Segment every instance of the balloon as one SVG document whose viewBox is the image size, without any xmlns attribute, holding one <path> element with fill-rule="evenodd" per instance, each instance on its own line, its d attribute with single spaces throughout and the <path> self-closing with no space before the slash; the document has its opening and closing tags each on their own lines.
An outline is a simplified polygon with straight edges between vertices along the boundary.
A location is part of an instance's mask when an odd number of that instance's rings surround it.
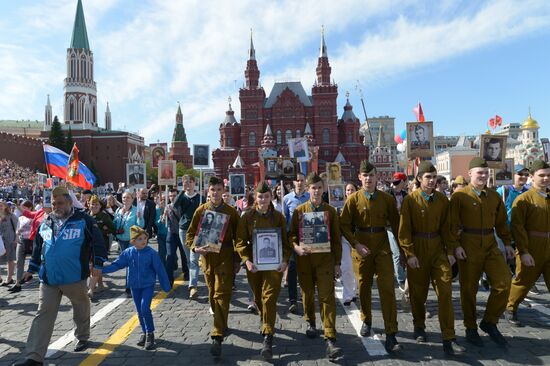
<svg viewBox="0 0 550 366">
<path fill-rule="evenodd" d="M 398 152 L 404 152 L 405 150 L 405 145 L 404 147 L 403 143 L 399 143 L 396 148 Z"/>
<path fill-rule="evenodd" d="M 400 134 L 401 139 L 404 140 L 405 140 L 407 136 L 406 129 L 403 129 Z"/>
<path fill-rule="evenodd" d="M 398 144 L 400 144 L 404 141 L 402 140 L 400 135 L 396 135 L 394 137 L 394 141 Z"/>
</svg>

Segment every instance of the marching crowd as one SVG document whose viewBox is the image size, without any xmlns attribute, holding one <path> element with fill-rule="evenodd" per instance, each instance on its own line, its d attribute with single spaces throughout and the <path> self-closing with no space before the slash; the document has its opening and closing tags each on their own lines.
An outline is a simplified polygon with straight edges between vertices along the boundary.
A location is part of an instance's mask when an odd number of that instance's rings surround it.
<svg viewBox="0 0 550 366">
<path fill-rule="evenodd" d="M 35 172 L 28 168 L 24 168 L 10 160 L 4 159 L 0 159 L 0 198 L 5 199 L 14 199 L 22 197 L 28 197 L 32 195 L 33 191 L 37 184 L 37 176 Z"/>
<path fill-rule="evenodd" d="M 8 276 L 0 280 L 3 286 L 14 284 L 9 291 L 18 292 L 23 284 L 38 274 L 41 281 L 38 310 L 29 332 L 24 361 L 16 365 L 41 365 L 51 337 L 62 294 L 70 298 L 74 310 L 76 351 L 87 349 L 90 332 L 90 300 L 104 288 L 102 276 L 118 270 L 126 269 L 126 293 L 134 300 L 142 331 L 138 344 L 152 350 L 155 346 L 154 323 L 150 307 L 157 278 L 163 291 L 168 292 L 173 284 L 179 252 L 191 300 L 196 299 L 199 273 L 202 269 L 209 296 L 210 311 L 213 316 L 211 354 L 219 358 L 226 332 L 235 274 L 245 268 L 249 287 L 249 309 L 259 314 L 263 344 L 259 354 L 266 360 L 271 359 L 279 293 L 284 286 L 288 292 L 288 312 L 298 312 L 298 283 L 300 287 L 307 338 L 319 337 L 314 302 L 319 302 L 327 358 L 333 360 L 343 355 L 343 349 L 336 344 L 335 278 L 342 282 L 344 306 L 359 300 L 363 338 L 372 334 L 372 279 L 377 280 L 385 333 L 385 348 L 390 355 L 402 349 L 396 337 L 398 331 L 395 286 L 399 286 L 409 299 L 414 327 L 413 339 L 426 343 L 425 309 L 430 283 L 435 289 L 444 352 L 448 355 L 461 355 L 466 349 L 457 342 L 452 297 L 452 280 L 458 276 L 466 342 L 482 347 L 484 343 L 478 332 L 478 327 L 499 346 L 506 347 L 508 342 L 496 327 L 502 314 L 512 326 L 522 326 L 516 310 L 541 275 L 550 286 L 550 164 L 536 160 L 530 167 L 516 166 L 513 184 L 496 188 L 488 186 L 489 169 L 483 158 L 472 158 L 469 167 L 469 182 L 462 176 L 455 178 L 450 186 L 429 161 L 422 161 L 412 182 L 402 173 L 395 173 L 391 188 L 383 191 L 377 180 L 376 168 L 367 161 L 362 161 L 358 178 L 360 186 L 346 182 L 344 207 L 336 209 L 329 204 L 325 174 L 298 174 L 291 187 L 280 185 L 271 187 L 265 182 L 246 188 L 244 196 L 235 201 L 221 178 L 210 177 L 205 199 L 196 190 L 194 176 L 183 176 L 183 191 L 170 190 L 167 197 L 155 189 L 119 192 L 102 200 L 88 190 L 76 195 L 61 185 L 52 191 L 52 206 L 33 211 L 32 203 L 25 201 L 12 210 L 6 202 L 0 202 L 0 231 L 7 253 L 2 258 L 8 262 Z M 273 228 L 280 232 L 281 260 L 276 269 L 266 270 L 259 268 L 253 243 L 256 232 Z M 304 245 L 302 217 L 320 211 L 326 218 L 330 250 L 320 253 Z M 196 237 L 200 234 L 202 218 L 210 212 L 226 215 L 227 223 L 220 248 L 215 251 L 199 245 Z M 477 322 L 476 297 L 480 280 L 488 284 L 490 293 L 481 322 Z M 109 266 L 104 266 L 114 237 L 118 243 L 119 255 Z M 25 254 L 33 251 L 27 271 L 23 272 Z M 148 246 L 148 240 L 156 236 L 158 252 Z"/>
</svg>

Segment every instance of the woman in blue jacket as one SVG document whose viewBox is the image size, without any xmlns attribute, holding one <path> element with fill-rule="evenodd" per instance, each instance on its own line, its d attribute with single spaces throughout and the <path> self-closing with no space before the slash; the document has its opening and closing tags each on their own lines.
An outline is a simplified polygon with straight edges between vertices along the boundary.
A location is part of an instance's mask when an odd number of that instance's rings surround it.
<svg viewBox="0 0 550 366">
<path fill-rule="evenodd" d="M 140 346 L 145 346 L 146 351 L 154 348 L 154 324 L 151 310 L 150 308 L 157 277 L 158 277 L 162 290 L 166 292 L 170 292 L 171 286 L 167 274 L 160 260 L 158 253 L 152 248 L 147 246 L 148 236 L 145 230 L 138 226 L 132 226 L 130 229 L 130 241 L 132 246 L 123 251 L 117 259 L 110 265 L 103 268 L 103 273 L 105 274 L 114 272 L 123 268 L 128 268 L 127 275 L 127 283 L 131 290 L 132 296 L 137 310 L 138 316 L 143 333 L 140 338 L 137 344 Z"/>
<path fill-rule="evenodd" d="M 121 254 L 130 244 L 130 228 L 135 225 L 138 225 L 137 208 L 133 204 L 133 195 L 128 191 L 122 194 L 123 206 L 116 210 L 113 222 L 117 231 L 115 231 Z M 130 297 L 130 290 L 127 281 L 126 284 L 126 292 Z"/>
</svg>

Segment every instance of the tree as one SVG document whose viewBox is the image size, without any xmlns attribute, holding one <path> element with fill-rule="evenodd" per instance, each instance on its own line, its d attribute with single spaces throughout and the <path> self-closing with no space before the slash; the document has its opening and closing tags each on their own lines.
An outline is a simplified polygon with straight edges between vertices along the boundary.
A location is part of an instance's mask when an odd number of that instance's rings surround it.
<svg viewBox="0 0 550 366">
<path fill-rule="evenodd" d="M 57 148 L 61 150 L 65 151 L 66 148 L 65 137 L 62 130 L 61 125 L 59 121 L 57 116 L 55 116 L 53 120 L 49 136 L 48 144 Z"/>
<path fill-rule="evenodd" d="M 66 146 L 65 151 L 69 154 L 71 153 L 74 143 L 74 141 L 72 135 L 72 131 L 70 127 L 69 128 L 66 138 L 66 142 L 65 144 Z"/>
</svg>

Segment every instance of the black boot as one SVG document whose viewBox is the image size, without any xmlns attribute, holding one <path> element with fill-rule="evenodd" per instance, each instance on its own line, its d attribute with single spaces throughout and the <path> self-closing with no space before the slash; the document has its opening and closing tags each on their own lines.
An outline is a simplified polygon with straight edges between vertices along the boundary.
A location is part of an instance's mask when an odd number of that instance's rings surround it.
<svg viewBox="0 0 550 366">
<path fill-rule="evenodd" d="M 315 322 L 308 322 L 308 325 L 306 331 L 306 335 L 307 337 L 312 339 L 317 337 L 317 331 L 316 327 Z"/>
<path fill-rule="evenodd" d="M 363 338 L 364 337 L 370 336 L 371 330 L 371 324 L 366 322 L 363 322 L 363 323 L 360 330 L 360 334 Z"/>
<path fill-rule="evenodd" d="M 212 337 L 212 342 L 210 350 L 211 355 L 215 357 L 219 357 L 221 355 L 222 347 L 222 337 Z"/>
<path fill-rule="evenodd" d="M 481 329 L 489 335 L 492 340 L 500 346 L 503 347 L 507 346 L 507 342 L 503 335 L 500 332 L 495 324 L 490 323 L 483 321 L 480 322 L 479 328 Z"/>
<path fill-rule="evenodd" d="M 461 346 L 457 343 L 455 339 L 450 339 L 452 340 L 444 340 L 443 343 L 443 349 L 445 354 L 449 356 L 459 355 L 464 353 L 465 352 L 465 348 Z"/>
<path fill-rule="evenodd" d="M 478 347 L 482 347 L 484 346 L 484 342 L 483 341 L 479 335 L 477 329 L 472 329 L 466 328 L 466 341 Z"/>
<path fill-rule="evenodd" d="M 518 311 L 506 310 L 504 314 L 505 315 L 505 319 L 514 327 L 523 327 L 523 326 L 522 322 L 518 319 L 517 312 Z"/>
<path fill-rule="evenodd" d="M 428 340 L 427 339 L 426 333 L 424 328 L 416 327 L 414 329 L 413 338 L 419 343 L 424 343 Z"/>
<path fill-rule="evenodd" d="M 154 349 L 155 345 L 155 340 L 154 333 L 147 333 L 146 336 L 145 344 L 145 348 L 146 350 L 150 350 Z"/>
<path fill-rule="evenodd" d="M 264 336 L 263 345 L 262 349 L 260 353 L 264 360 L 271 360 L 273 356 L 272 350 L 273 336 L 272 334 L 265 334 Z"/>
<path fill-rule="evenodd" d="M 144 333 L 142 333 L 137 343 L 138 346 L 144 346 L 146 338 L 146 334 Z"/>
<path fill-rule="evenodd" d="M 341 348 L 340 348 L 335 345 L 335 339 L 326 338 L 326 353 L 327 357 L 329 360 L 333 360 L 343 355 L 343 352 Z"/>
<path fill-rule="evenodd" d="M 394 333 L 391 334 L 386 334 L 385 346 L 386 352 L 391 353 L 396 352 L 401 350 L 401 346 L 398 342 Z"/>
</svg>

